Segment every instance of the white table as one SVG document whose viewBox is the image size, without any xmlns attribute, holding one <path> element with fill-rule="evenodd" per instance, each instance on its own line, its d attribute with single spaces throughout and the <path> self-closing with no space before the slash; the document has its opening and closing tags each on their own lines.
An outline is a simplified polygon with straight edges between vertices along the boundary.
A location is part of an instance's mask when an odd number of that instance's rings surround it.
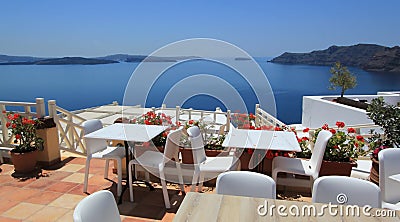
<svg viewBox="0 0 400 222">
<path fill-rule="evenodd" d="M 294 133 L 295 132 L 278 131 L 258 130 L 238 129 L 232 128 L 227 135 L 222 145 L 224 147 L 249 148 L 257 150 L 271 150 L 290 151 L 301 152 L 301 148 Z M 265 161 L 258 160 L 257 166 L 259 162 L 263 163 Z"/>
<path fill-rule="evenodd" d="M 85 138 L 109 140 L 120 140 L 125 141 L 126 166 L 126 175 L 128 175 L 129 171 L 128 167 L 130 159 L 129 148 L 128 142 L 132 142 L 133 145 L 135 141 L 136 142 L 147 142 L 154 138 L 165 130 L 169 128 L 169 126 L 155 125 L 132 124 L 122 123 L 116 123 L 103 128 L 94 132 L 88 134 L 84 136 Z M 123 194 L 127 187 L 125 186 L 120 198 L 119 203 L 121 203 Z"/>
<path fill-rule="evenodd" d="M 226 137 L 222 145 L 222 146 L 227 147 L 247 148 L 269 150 L 293 151 L 300 152 L 301 149 L 294 132 L 278 131 L 257 130 L 237 129 L 233 128 L 229 132 Z"/>
</svg>

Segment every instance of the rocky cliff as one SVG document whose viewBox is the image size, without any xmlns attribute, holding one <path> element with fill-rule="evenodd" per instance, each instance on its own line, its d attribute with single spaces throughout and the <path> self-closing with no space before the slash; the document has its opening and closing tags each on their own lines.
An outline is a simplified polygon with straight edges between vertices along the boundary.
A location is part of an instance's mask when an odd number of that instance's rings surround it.
<svg viewBox="0 0 400 222">
<path fill-rule="evenodd" d="M 358 67 L 367 71 L 384 72 L 396 72 L 400 73 L 400 47 L 396 46 L 391 48 L 383 46 L 371 44 L 357 44 L 359 45 L 347 46 L 332 46 L 324 50 L 313 51 L 309 53 L 290 53 L 286 52 L 279 56 L 271 60 L 270 62 L 286 64 L 300 64 L 317 65 L 332 66 L 336 61 L 340 61 L 344 65 Z"/>
</svg>

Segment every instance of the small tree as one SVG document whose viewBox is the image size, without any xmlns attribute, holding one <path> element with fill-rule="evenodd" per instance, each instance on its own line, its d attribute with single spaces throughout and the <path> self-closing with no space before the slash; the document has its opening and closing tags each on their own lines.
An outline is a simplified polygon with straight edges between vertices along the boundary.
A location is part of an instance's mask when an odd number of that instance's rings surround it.
<svg viewBox="0 0 400 222">
<path fill-rule="evenodd" d="M 329 88 L 329 89 L 334 90 L 336 90 L 336 86 L 341 88 L 341 97 L 343 97 L 345 91 L 348 89 L 354 88 L 357 84 L 356 79 L 356 77 L 350 73 L 346 66 L 342 66 L 340 62 L 336 62 L 332 68 L 331 66 L 330 72 L 332 73 L 332 77 L 329 80 L 331 84 Z"/>
</svg>

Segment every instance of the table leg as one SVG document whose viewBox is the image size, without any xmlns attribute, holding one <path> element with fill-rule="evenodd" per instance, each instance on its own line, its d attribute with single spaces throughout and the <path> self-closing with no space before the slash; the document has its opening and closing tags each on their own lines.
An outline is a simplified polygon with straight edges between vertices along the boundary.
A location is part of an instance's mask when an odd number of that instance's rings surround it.
<svg viewBox="0 0 400 222">
<path fill-rule="evenodd" d="M 129 145 L 127 141 L 124 141 L 125 148 L 126 164 L 126 176 L 128 177 L 130 169 L 129 168 L 129 163 L 131 159 L 131 154 L 129 151 Z M 131 186 L 131 184 L 129 184 L 129 181 L 127 177 L 126 180 L 126 185 L 124 186 L 118 201 L 118 204 L 122 204 L 122 198 L 124 193 L 128 187 L 129 186 Z M 150 188 L 150 191 L 156 190 L 155 189 L 149 182 L 145 181 L 141 181 L 137 179 L 135 173 L 133 176 L 133 181 L 131 182 L 144 182 L 146 186 Z M 132 166 L 135 167 L 135 166 L 136 165 Z M 135 172 L 135 169 L 134 170 Z"/>
</svg>

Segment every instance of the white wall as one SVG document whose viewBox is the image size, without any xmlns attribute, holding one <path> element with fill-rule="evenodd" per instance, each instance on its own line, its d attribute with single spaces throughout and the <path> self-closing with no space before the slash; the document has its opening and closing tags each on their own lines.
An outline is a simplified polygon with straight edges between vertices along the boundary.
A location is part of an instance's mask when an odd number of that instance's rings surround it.
<svg viewBox="0 0 400 222">
<path fill-rule="evenodd" d="M 305 127 L 314 128 L 318 128 L 326 123 L 330 126 L 335 126 L 336 121 L 341 121 L 348 125 L 368 124 L 373 123 L 367 116 L 365 110 L 333 102 L 331 100 L 338 96 L 303 96 L 302 119 L 302 125 Z M 396 94 L 381 94 L 379 96 L 383 96 L 385 101 L 391 104 L 397 104 L 400 100 L 400 95 Z M 347 98 L 357 98 L 361 100 L 366 100 L 369 102 L 374 98 L 378 97 L 378 95 L 346 95 Z"/>
</svg>

